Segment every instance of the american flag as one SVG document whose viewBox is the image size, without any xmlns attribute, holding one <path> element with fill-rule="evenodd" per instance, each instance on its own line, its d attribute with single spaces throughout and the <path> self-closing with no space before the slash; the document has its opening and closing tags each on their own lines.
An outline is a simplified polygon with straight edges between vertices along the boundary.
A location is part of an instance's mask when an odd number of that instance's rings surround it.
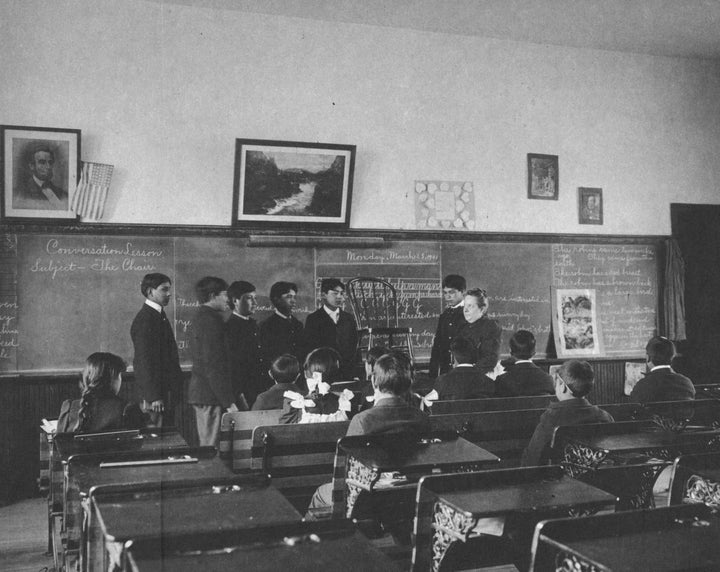
<svg viewBox="0 0 720 572">
<path fill-rule="evenodd" d="M 71 208 L 80 216 L 92 220 L 99 220 L 102 218 L 113 170 L 113 165 L 88 162 L 83 162 L 81 176 L 75 193 L 73 199 Z"/>
</svg>

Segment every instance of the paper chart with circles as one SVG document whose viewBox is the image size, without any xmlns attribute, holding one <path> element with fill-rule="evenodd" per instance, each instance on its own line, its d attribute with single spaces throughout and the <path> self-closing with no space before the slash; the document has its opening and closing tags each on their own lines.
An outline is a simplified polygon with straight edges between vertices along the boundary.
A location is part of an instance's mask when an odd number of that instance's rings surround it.
<svg viewBox="0 0 720 572">
<path fill-rule="evenodd" d="M 415 181 L 415 199 L 416 225 L 418 229 L 436 229 L 475 230 L 476 222 L 475 223 L 474 194 L 473 183 L 469 181 Z"/>
</svg>

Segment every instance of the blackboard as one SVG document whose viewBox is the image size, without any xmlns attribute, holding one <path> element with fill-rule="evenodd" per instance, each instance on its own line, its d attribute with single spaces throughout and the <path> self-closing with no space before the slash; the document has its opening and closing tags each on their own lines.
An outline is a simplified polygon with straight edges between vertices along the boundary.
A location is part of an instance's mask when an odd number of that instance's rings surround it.
<svg viewBox="0 0 720 572">
<path fill-rule="evenodd" d="M 296 315 L 301 321 L 318 306 L 320 279 L 329 275 L 347 279 L 359 275 L 384 277 L 396 286 L 401 300 L 401 325 L 411 326 L 418 362 L 427 363 L 437 318 L 442 309 L 441 276 L 451 272 L 465 275 L 469 286 L 486 288 L 490 298 L 490 314 L 503 328 L 502 353 L 508 353 L 507 340 L 519 328 L 533 330 L 538 341 L 538 358 L 552 352 L 550 287 L 589 287 L 597 290 L 605 353 L 609 357 L 641 357 L 646 340 L 655 333 L 658 302 L 657 283 L 657 254 L 655 244 L 594 244 L 560 243 L 391 240 L 372 247 L 332 245 L 326 239 L 320 246 L 298 245 L 250 246 L 247 238 L 214 236 L 155 237 L 149 236 L 106 236 L 67 234 L 0 234 L 0 372 L 77 370 L 92 351 L 112 351 L 132 362 L 130 323 L 143 302 L 139 287 L 143 274 L 162 271 L 173 279 L 174 296 L 167 313 L 173 317 L 182 361 L 187 366 L 190 362 L 189 334 L 197 305 L 193 285 L 204 275 L 217 275 L 230 282 L 241 278 L 257 285 L 260 308 L 256 316 L 260 322 L 272 311 L 268 296 L 270 284 L 281 279 L 296 282 L 299 288 Z"/>
</svg>

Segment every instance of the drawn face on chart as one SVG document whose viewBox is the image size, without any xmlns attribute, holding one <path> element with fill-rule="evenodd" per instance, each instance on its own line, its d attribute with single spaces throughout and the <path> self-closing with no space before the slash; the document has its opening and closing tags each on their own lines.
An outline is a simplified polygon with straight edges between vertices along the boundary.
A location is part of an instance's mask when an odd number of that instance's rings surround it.
<svg viewBox="0 0 720 572">
<path fill-rule="evenodd" d="M 321 294 L 324 303 L 329 309 L 333 311 L 344 306 L 345 296 L 345 291 L 340 286 Z"/>
<path fill-rule="evenodd" d="M 444 301 L 448 307 L 454 307 L 462 301 L 464 297 L 464 291 L 446 287 L 442 289 Z"/>
<path fill-rule="evenodd" d="M 256 292 L 250 292 L 242 295 L 240 299 L 236 301 L 236 311 L 241 315 L 246 316 L 250 316 L 256 312 L 257 308 Z"/>
<path fill-rule="evenodd" d="M 277 310 L 284 315 L 289 316 L 292 312 L 296 305 L 296 298 L 297 292 L 294 290 L 290 290 L 290 291 L 280 296 L 273 301 Z"/>
<path fill-rule="evenodd" d="M 473 323 L 481 318 L 487 310 L 487 306 L 485 305 L 481 306 L 482 301 L 475 296 L 471 295 L 465 295 L 464 300 L 463 313 L 465 318 L 468 323 Z"/>
<path fill-rule="evenodd" d="M 152 288 L 148 289 L 148 293 L 147 298 L 152 301 L 164 307 L 168 305 L 170 300 L 171 294 L 171 286 L 170 282 L 164 282 L 156 288 Z"/>
</svg>

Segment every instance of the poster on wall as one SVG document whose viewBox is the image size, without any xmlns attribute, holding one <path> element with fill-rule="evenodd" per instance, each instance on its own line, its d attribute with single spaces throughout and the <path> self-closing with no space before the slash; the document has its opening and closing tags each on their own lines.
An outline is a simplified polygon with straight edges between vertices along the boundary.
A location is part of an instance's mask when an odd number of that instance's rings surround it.
<svg viewBox="0 0 720 572">
<path fill-rule="evenodd" d="M 553 288 L 552 297 L 552 310 L 557 356 L 563 358 L 600 357 L 603 352 L 598 317 L 597 295 L 595 289 L 571 289 Z"/>
<path fill-rule="evenodd" d="M 416 228 L 421 229 L 463 230 L 467 231 L 476 229 L 473 182 L 467 181 L 417 180 L 415 184 L 415 202 Z"/>
</svg>

